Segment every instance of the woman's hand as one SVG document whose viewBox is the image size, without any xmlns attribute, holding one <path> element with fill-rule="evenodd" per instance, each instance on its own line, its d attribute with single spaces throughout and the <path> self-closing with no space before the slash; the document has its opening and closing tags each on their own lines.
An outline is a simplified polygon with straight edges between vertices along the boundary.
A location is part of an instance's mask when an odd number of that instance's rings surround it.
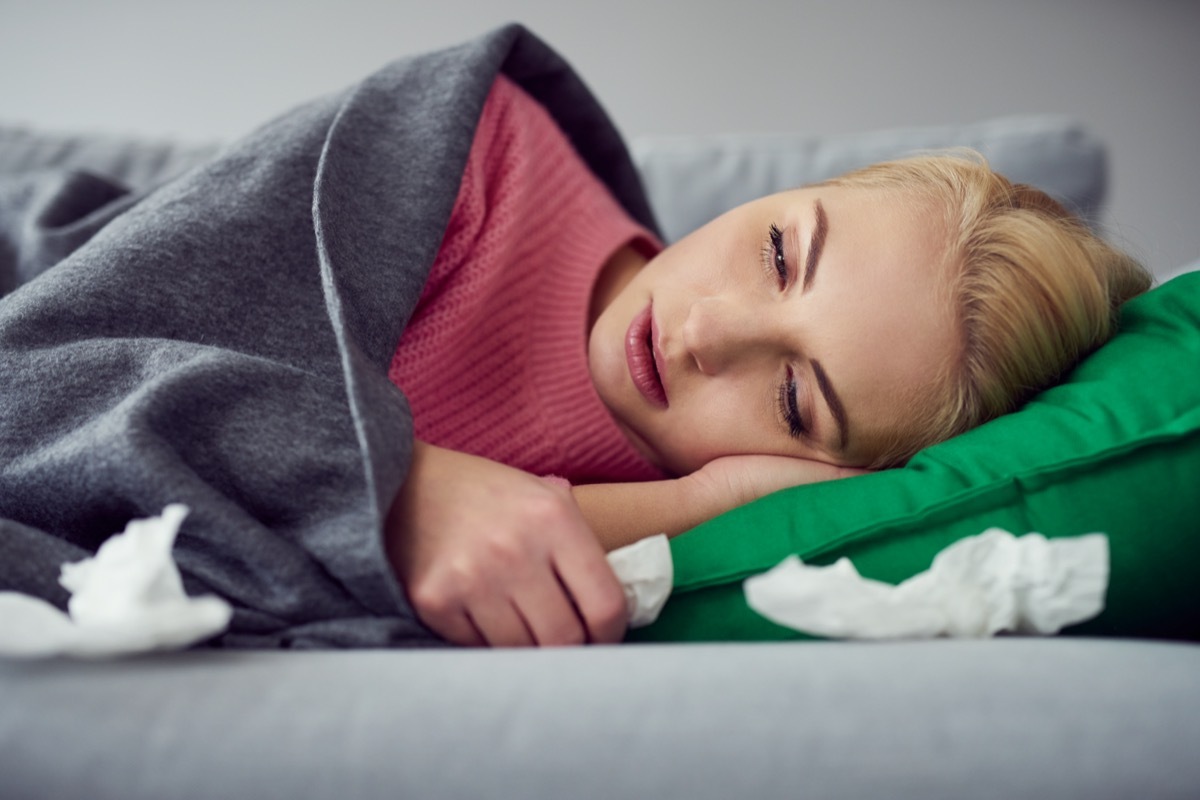
<svg viewBox="0 0 1200 800">
<path fill-rule="evenodd" d="M 707 510 L 710 517 L 777 491 L 794 486 L 866 474 L 868 470 L 839 466 L 820 461 L 784 456 L 762 455 L 736 455 L 714 459 L 695 472 L 681 479 L 689 484 L 689 497 Z"/>
<path fill-rule="evenodd" d="M 627 622 L 624 596 L 600 546 L 568 490 L 497 462 L 417 442 L 409 475 L 389 513 L 386 534 L 389 558 L 419 618 L 439 635 L 456 644 L 505 646 L 613 643 L 622 640 Z"/>
</svg>

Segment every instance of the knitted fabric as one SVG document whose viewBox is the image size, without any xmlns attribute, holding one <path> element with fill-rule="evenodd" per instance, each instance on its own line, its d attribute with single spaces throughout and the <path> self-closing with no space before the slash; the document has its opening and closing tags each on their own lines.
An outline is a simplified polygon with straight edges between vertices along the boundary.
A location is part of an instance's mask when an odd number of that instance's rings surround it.
<svg viewBox="0 0 1200 800">
<path fill-rule="evenodd" d="M 503 75 L 494 84 L 482 112 L 452 215 L 424 291 L 393 357 L 388 377 L 407 394 L 418 440 L 488 458 L 537 474 L 556 474 L 574 482 L 644 480 L 664 477 L 628 441 L 604 406 L 591 381 L 586 354 L 588 309 L 592 288 L 604 264 L 622 246 L 630 243 L 649 254 L 660 246 L 648 232 L 632 220 L 584 164 L 544 108 Z"/>
</svg>

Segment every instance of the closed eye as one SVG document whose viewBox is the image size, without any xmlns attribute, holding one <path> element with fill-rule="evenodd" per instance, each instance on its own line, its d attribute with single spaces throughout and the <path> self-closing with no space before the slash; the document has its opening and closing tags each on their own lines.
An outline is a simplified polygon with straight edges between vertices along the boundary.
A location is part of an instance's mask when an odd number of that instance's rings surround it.
<svg viewBox="0 0 1200 800">
<path fill-rule="evenodd" d="M 797 385 L 793 369 L 788 366 L 785 380 L 780 384 L 778 391 L 778 407 L 781 418 L 785 423 L 792 438 L 800 439 L 806 434 L 806 428 L 798 408 L 797 397 Z"/>
</svg>

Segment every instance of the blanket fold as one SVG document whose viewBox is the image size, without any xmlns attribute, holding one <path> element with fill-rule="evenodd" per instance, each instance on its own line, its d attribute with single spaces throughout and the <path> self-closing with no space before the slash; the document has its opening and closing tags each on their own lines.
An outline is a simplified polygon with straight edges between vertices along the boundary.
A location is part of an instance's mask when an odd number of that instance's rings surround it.
<svg viewBox="0 0 1200 800">
<path fill-rule="evenodd" d="M 387 379 L 387 365 L 421 290 L 449 217 L 480 110 L 496 73 L 502 70 L 548 107 L 588 163 L 641 224 L 655 227 L 638 178 L 618 133 L 568 64 L 521 26 L 511 25 L 456 48 L 396 61 L 345 91 L 315 100 L 276 119 L 179 177 L 135 192 L 97 175 L 52 168 L 0 176 L 0 576 L 0 590 L 20 590 L 64 607 L 67 595 L 55 582 L 60 562 L 89 555 L 131 518 L 152 516 L 177 501 L 193 509 L 176 539 L 175 554 L 188 594 L 218 593 L 235 607 L 230 631 L 217 642 L 227 646 L 385 646 L 439 643 L 416 619 L 384 558 L 381 531 L 388 507 L 409 468 L 413 425 L 405 398 Z"/>
</svg>

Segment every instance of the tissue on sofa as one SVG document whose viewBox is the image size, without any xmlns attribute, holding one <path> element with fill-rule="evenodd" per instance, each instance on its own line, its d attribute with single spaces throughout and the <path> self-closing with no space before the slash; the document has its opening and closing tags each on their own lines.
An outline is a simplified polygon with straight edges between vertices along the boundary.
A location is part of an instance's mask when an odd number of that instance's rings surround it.
<svg viewBox="0 0 1200 800">
<path fill-rule="evenodd" d="M 59 582 L 72 593 L 68 606 L 69 615 L 43 600 L 14 592 L 0 592 L 0 655 L 14 657 L 41 657 L 58 655 L 100 657 L 154 650 L 182 648 L 225 630 L 233 613 L 227 602 L 214 596 L 188 598 L 171 554 L 175 538 L 188 510 L 185 505 L 167 505 L 161 516 L 130 521 L 123 533 L 108 538 L 92 558 L 63 565 Z"/>
</svg>

